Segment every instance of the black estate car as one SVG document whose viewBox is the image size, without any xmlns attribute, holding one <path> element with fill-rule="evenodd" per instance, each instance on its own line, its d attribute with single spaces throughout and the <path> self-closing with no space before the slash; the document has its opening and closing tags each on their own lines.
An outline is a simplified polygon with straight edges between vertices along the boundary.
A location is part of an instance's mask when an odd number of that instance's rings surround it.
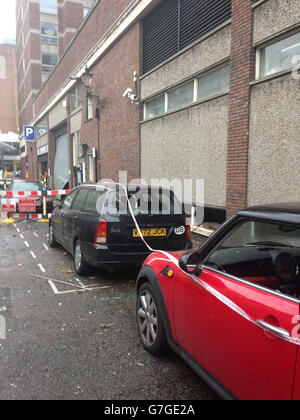
<svg viewBox="0 0 300 420">
<path fill-rule="evenodd" d="M 124 188 L 111 184 L 96 185 L 82 185 L 76 188 L 54 209 L 49 225 L 49 243 L 52 248 L 58 243 L 74 256 L 76 274 L 83 275 L 87 274 L 89 266 L 109 268 L 125 264 L 141 265 L 147 256 L 151 253 L 141 239 L 130 212 L 126 195 L 129 199 L 138 223 L 147 242 L 153 249 L 174 251 L 192 248 L 190 237 L 190 228 L 187 224 L 184 209 L 172 191 L 159 188 L 139 188 L 127 189 L 127 193 Z"/>
</svg>

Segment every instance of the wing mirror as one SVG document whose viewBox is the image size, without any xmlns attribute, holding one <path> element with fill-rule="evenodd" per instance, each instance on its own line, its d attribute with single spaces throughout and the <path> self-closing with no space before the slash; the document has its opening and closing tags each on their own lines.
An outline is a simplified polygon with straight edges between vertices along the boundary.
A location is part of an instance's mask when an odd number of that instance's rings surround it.
<svg viewBox="0 0 300 420">
<path fill-rule="evenodd" d="M 179 263 L 179 267 L 185 272 L 191 275 L 199 275 L 201 272 L 201 267 L 202 259 L 199 253 L 194 251 L 195 252 L 190 252 L 185 254 L 180 258 Z"/>
</svg>

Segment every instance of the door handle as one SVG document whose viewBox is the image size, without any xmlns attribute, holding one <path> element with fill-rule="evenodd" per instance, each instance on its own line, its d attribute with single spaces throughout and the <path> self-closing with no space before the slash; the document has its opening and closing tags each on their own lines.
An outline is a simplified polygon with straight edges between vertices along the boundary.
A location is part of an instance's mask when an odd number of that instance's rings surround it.
<svg viewBox="0 0 300 420">
<path fill-rule="evenodd" d="M 285 339 L 290 338 L 290 333 L 286 330 L 280 327 L 277 327 L 266 322 L 262 320 L 257 320 L 257 323 L 260 327 L 269 332 L 280 338 L 281 338 Z"/>
</svg>

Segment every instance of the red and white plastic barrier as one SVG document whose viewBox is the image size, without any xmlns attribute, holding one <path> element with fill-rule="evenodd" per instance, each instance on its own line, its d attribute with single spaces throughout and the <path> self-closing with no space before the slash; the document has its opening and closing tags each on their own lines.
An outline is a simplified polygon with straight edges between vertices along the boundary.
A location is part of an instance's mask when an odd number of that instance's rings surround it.
<svg viewBox="0 0 300 420">
<path fill-rule="evenodd" d="M 8 215 L 9 214 L 10 218 L 18 220 L 18 219 L 23 220 L 29 219 L 32 220 L 41 220 L 46 216 L 44 216 L 41 214 L 21 213 L 0 213 L 0 218 L 5 217 L 5 219 Z M 47 217 L 50 218 L 52 214 L 48 214 Z"/>
<path fill-rule="evenodd" d="M 67 190 L 57 190 L 47 191 L 47 196 L 54 196 L 63 195 L 67 195 L 73 190 L 71 189 Z"/>
<path fill-rule="evenodd" d="M 5 197 L 9 198 L 28 197 L 40 197 L 43 195 L 41 191 L 1 191 L 0 193 L 0 197 L 5 198 Z M 70 189 L 66 190 L 55 190 L 47 191 L 47 196 L 49 196 L 68 195 L 72 190 L 73 189 Z"/>
<path fill-rule="evenodd" d="M 24 220 L 28 219 L 33 220 L 40 220 L 46 217 L 50 218 L 52 214 L 43 214 L 25 212 L 19 213 L 15 213 L 16 209 L 16 204 L 19 198 L 30 197 L 32 198 L 37 197 L 43 197 L 44 203 L 44 212 L 46 213 L 46 196 L 43 196 L 42 191 L 2 191 L 0 194 L 2 211 L 0 214 L 0 218 L 5 217 L 15 219 L 19 219 Z M 47 191 L 47 197 L 52 197 L 60 195 L 67 195 L 73 190 L 70 189 L 66 190 L 55 190 Z"/>
</svg>

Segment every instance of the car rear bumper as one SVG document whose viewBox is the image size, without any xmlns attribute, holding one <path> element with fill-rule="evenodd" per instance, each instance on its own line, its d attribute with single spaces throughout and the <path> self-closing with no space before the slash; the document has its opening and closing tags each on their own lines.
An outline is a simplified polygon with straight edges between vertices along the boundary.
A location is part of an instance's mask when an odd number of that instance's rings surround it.
<svg viewBox="0 0 300 420">
<path fill-rule="evenodd" d="M 130 248 L 130 252 L 126 252 L 126 246 L 123 245 L 123 252 L 112 251 L 108 245 L 98 245 L 87 243 L 83 244 L 83 245 L 83 253 L 87 263 L 95 267 L 116 266 L 141 266 L 146 259 L 152 252 L 147 250 L 143 251 L 138 250 L 134 251 Z M 192 244 L 189 240 L 184 247 L 180 249 L 167 249 L 170 251 L 179 251 L 185 249 L 187 250 L 192 248 Z"/>
</svg>

